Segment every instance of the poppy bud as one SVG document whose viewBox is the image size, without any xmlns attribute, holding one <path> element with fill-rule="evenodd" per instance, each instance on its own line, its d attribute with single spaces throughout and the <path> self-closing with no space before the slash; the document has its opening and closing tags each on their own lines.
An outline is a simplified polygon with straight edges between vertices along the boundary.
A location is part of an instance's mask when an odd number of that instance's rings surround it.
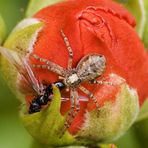
<svg viewBox="0 0 148 148">
<path fill-rule="evenodd" d="M 67 125 L 67 129 L 63 132 L 69 111 L 73 109 L 72 104 L 68 99 L 70 94 L 66 89 L 60 91 L 53 85 L 53 97 L 51 103 L 40 107 L 38 113 L 29 114 L 30 105 L 34 100 L 34 94 L 30 95 L 29 87 L 25 85 L 25 81 L 16 75 L 16 71 L 10 68 L 10 64 L 6 65 L 6 61 L 2 58 L 2 68 L 5 74 L 10 73 L 9 79 L 13 85 L 17 78 L 17 84 L 24 94 L 26 101 L 25 106 L 21 107 L 20 116 L 26 128 L 33 137 L 43 144 L 55 146 L 72 145 L 86 145 L 99 142 L 101 143 L 113 141 L 125 133 L 137 118 L 139 111 L 139 107 L 145 100 L 148 95 L 148 55 L 134 28 L 136 24 L 132 15 L 124 8 L 111 0 L 69 0 L 45 8 L 40 11 L 31 18 L 20 23 L 5 43 L 5 47 L 10 48 L 18 52 L 29 61 L 33 73 L 40 84 L 44 84 L 46 87 L 52 84 L 60 81 L 59 75 L 66 74 L 69 81 L 64 77 L 64 81 L 62 81 L 67 88 L 73 91 L 71 85 L 75 90 L 75 99 L 78 92 L 78 98 L 77 107 L 73 111 L 77 110 L 76 115 L 71 115 L 73 118 L 71 124 Z M 99 84 L 91 84 L 92 81 L 82 81 L 84 77 L 80 77 L 79 73 L 88 78 L 88 71 L 94 72 L 99 77 L 94 77 L 94 82 L 98 81 Z M 100 61 L 95 64 L 96 57 L 92 60 L 90 55 L 97 55 Z M 70 76 L 68 66 L 74 71 L 70 71 L 73 75 Z M 99 65 L 100 71 L 94 67 Z M 76 81 L 76 85 L 72 85 Z M 52 63 L 53 68 L 49 63 Z M 40 99 L 39 95 L 36 96 Z"/>
</svg>

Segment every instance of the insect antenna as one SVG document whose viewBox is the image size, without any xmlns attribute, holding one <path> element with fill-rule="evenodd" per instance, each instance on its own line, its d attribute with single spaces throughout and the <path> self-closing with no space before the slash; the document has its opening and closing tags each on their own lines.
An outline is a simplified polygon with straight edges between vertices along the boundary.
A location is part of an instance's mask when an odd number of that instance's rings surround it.
<svg viewBox="0 0 148 148">
<path fill-rule="evenodd" d="M 30 80 L 31 78 L 32 85 L 34 89 L 34 91 L 35 89 L 38 94 L 39 94 L 43 93 L 43 89 L 44 89 L 43 85 L 40 83 L 39 85 L 39 82 L 36 78 L 31 68 L 26 59 L 24 59 L 23 62 L 24 66 L 26 69 L 28 73 Z"/>
</svg>

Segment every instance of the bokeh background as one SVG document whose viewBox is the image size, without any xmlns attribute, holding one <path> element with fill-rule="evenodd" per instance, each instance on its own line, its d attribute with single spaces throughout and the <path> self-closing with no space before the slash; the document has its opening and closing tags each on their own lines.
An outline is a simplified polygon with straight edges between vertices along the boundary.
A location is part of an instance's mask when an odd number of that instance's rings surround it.
<svg viewBox="0 0 148 148">
<path fill-rule="evenodd" d="M 32 147 L 37 148 L 37 146 L 32 146 L 32 142 L 33 140 L 32 138 L 27 132 L 24 128 L 19 119 L 19 113 L 18 115 L 19 107 L 19 102 L 14 95 L 9 89 L 0 72 L 0 148 L 30 148 Z M 118 148 L 147 148 L 148 146 L 148 119 L 146 119 L 142 121 L 137 123 L 124 135 L 117 141 L 114 143 L 116 144 Z M 12 28 L 24 17 L 24 13 L 28 3 L 28 0 L 0 0 L 0 12 L 5 21 L 7 33 L 7 35 L 11 32 Z"/>
</svg>

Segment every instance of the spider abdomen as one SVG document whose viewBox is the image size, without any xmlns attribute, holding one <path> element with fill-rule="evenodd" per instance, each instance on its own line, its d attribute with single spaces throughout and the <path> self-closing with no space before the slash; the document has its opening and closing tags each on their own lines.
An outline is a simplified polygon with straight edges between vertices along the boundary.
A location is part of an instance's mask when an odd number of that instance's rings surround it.
<svg viewBox="0 0 148 148">
<path fill-rule="evenodd" d="M 106 60 L 104 56 L 103 55 L 93 54 L 92 55 L 88 55 L 83 58 L 82 59 L 79 63 L 77 67 L 78 76 L 79 76 L 81 80 L 86 81 L 88 81 L 96 78 L 101 75 L 102 75 L 103 71 L 104 73 L 105 68 Z"/>
</svg>

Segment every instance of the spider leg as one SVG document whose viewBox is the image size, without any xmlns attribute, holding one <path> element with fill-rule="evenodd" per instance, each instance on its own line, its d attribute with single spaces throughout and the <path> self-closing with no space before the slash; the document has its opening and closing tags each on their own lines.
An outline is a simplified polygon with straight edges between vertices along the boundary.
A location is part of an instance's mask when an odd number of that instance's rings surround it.
<svg viewBox="0 0 148 148">
<path fill-rule="evenodd" d="M 87 89 L 81 85 L 78 87 L 83 93 L 84 93 L 88 95 L 90 99 L 91 98 L 92 99 L 96 106 L 99 112 L 99 107 L 96 97 L 92 94 L 94 93 L 92 93 Z"/>
<path fill-rule="evenodd" d="M 46 69 L 60 75 L 64 75 L 63 74 L 59 69 L 56 69 L 56 67 L 47 65 L 36 64 L 32 64 L 32 67 L 35 68 Z"/>
<path fill-rule="evenodd" d="M 74 96 L 75 98 L 73 91 L 74 90 L 70 90 L 70 97 L 71 107 L 67 117 L 67 121 L 64 126 L 65 126 L 66 129 L 70 127 L 68 126 L 72 125 L 69 123 L 70 118 L 73 118 L 74 106 L 75 108 L 74 103 Z"/>
<path fill-rule="evenodd" d="M 75 90 L 74 91 L 75 100 L 76 110 L 76 114 L 79 112 L 80 108 L 80 104 L 78 92 Z"/>
<path fill-rule="evenodd" d="M 93 80 L 92 80 L 91 79 L 90 84 L 92 84 L 105 85 L 109 85 L 113 86 L 115 85 L 111 82 L 105 81 Z"/>
<path fill-rule="evenodd" d="M 78 112 L 79 112 L 80 108 L 79 100 L 77 91 L 75 89 L 71 89 L 70 92 L 70 97 L 71 107 L 67 117 L 67 121 L 65 122 L 64 127 L 62 130 L 62 132 L 61 136 L 63 136 L 64 132 L 69 128 L 73 121 L 73 120 Z M 75 107 L 75 99 L 76 101 L 76 111 L 74 111 Z"/>
<path fill-rule="evenodd" d="M 33 64 L 34 69 L 35 68 L 38 68 L 47 69 L 60 75 L 65 76 L 65 72 L 64 68 L 60 66 L 55 63 L 43 58 L 42 58 L 35 54 L 30 55 L 37 60 L 39 60 L 41 62 L 45 63 L 43 66 L 38 64 L 36 65 L 37 64 Z M 45 65 L 46 64 L 48 65 Z"/>
<path fill-rule="evenodd" d="M 73 113 L 70 120 L 69 121 L 70 126 L 71 125 L 73 121 L 73 120 L 79 111 L 80 109 L 80 105 L 78 93 L 75 89 L 72 91 L 74 97 L 75 103 L 75 109 L 76 109 Z"/>
<path fill-rule="evenodd" d="M 68 69 L 71 69 L 72 67 L 73 56 L 73 52 L 68 39 L 64 33 L 63 30 L 61 30 L 61 34 L 66 45 L 67 49 L 69 53 L 68 67 Z"/>
</svg>

